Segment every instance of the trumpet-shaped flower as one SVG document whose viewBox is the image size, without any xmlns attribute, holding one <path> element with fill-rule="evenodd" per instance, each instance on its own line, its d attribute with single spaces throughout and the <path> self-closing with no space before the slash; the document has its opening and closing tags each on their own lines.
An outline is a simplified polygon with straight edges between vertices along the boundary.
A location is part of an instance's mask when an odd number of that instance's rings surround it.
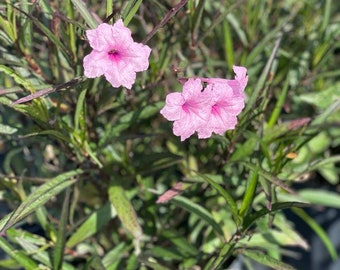
<svg viewBox="0 0 340 270">
<path fill-rule="evenodd" d="M 94 78 L 104 75 L 107 80 L 111 83 L 113 87 L 118 87 L 123 86 L 130 89 L 135 81 L 136 76 L 136 72 L 144 71 L 148 68 L 149 64 L 148 60 L 151 50 L 148 46 L 140 43 L 134 42 L 131 36 L 131 32 L 128 28 L 124 26 L 123 22 L 120 18 L 113 26 L 105 23 L 100 24 L 96 29 L 86 31 L 86 35 L 92 48 L 92 52 L 86 56 L 83 61 L 84 71 L 85 76 L 89 78 Z"/>
<path fill-rule="evenodd" d="M 230 80 L 217 78 L 211 78 L 203 79 L 201 80 L 213 86 L 211 88 L 212 94 L 211 113 L 206 125 L 203 125 L 197 130 L 199 138 L 207 138 L 211 136 L 213 132 L 217 134 L 221 135 L 228 130 L 234 129 L 237 123 L 237 115 L 241 112 L 244 107 L 244 90 L 248 81 L 247 72 L 246 68 L 239 66 L 234 66 L 233 69 L 236 75 L 234 80 Z"/>
<path fill-rule="evenodd" d="M 173 130 L 174 134 L 181 137 L 182 141 L 189 137 L 197 131 L 199 138 L 209 138 L 214 133 L 222 135 L 225 131 L 234 129 L 237 123 L 237 115 L 241 112 L 244 107 L 244 90 L 248 82 L 248 78 L 246 74 L 247 70 L 243 67 L 234 66 L 233 69 L 236 75 L 234 80 L 230 80 L 218 78 L 206 78 L 190 79 L 183 85 L 183 93 L 171 93 L 167 95 L 165 107 L 161 110 L 161 114 L 170 121 L 174 121 Z M 206 83 L 207 85 L 203 90 L 202 83 Z"/>
<path fill-rule="evenodd" d="M 174 134 L 181 137 L 181 141 L 183 141 L 192 135 L 201 125 L 205 124 L 209 116 L 210 112 L 210 104 L 212 96 L 212 91 L 206 91 L 202 92 L 202 85 L 200 79 L 190 79 L 184 84 L 182 93 L 171 93 L 167 95 L 166 100 L 166 105 L 160 112 L 164 117 L 170 121 L 174 121 L 173 130 Z"/>
<path fill-rule="evenodd" d="M 217 83 L 212 85 L 211 90 L 209 89 L 212 93 L 211 111 L 210 112 L 209 117 L 205 125 L 201 125 L 197 130 L 199 138 L 208 138 L 214 133 L 222 135 L 225 131 L 229 130 L 234 129 L 237 123 L 237 115 L 241 112 L 244 107 L 244 100 L 243 96 L 239 95 L 234 95 L 233 89 L 227 84 Z M 207 91 L 208 89 L 204 90 Z"/>
</svg>

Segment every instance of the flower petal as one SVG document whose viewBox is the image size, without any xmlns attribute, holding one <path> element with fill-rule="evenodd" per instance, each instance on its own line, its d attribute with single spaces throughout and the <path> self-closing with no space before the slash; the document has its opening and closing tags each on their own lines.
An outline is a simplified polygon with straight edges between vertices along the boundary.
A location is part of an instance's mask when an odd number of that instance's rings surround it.
<svg viewBox="0 0 340 270">
<path fill-rule="evenodd" d="M 114 25 L 110 25 L 106 23 L 102 23 L 95 29 L 86 31 L 86 35 L 89 41 L 91 47 L 95 50 L 100 51 L 104 51 L 108 52 L 113 49 L 116 49 L 117 44 L 128 44 L 134 41 L 131 36 L 131 32 L 128 28 L 124 26 L 122 21 L 120 18 Z"/>
<path fill-rule="evenodd" d="M 214 103 L 213 105 L 217 106 L 220 108 L 225 108 L 225 110 L 227 110 L 229 114 L 233 115 L 237 115 L 241 112 L 244 107 L 244 97 L 240 95 L 235 95 L 234 91 L 233 90 L 230 86 L 229 84 L 215 84 L 213 87 L 213 97 Z"/>
<path fill-rule="evenodd" d="M 175 121 L 173 125 L 173 131 L 174 135 L 179 136 L 181 137 L 181 141 L 183 141 L 193 135 L 196 130 L 196 127 L 195 119 L 193 119 L 188 115 L 184 116 L 186 117 L 182 117 L 182 119 Z"/>
<path fill-rule="evenodd" d="M 198 97 L 202 90 L 202 84 L 200 80 L 199 79 L 195 79 L 191 78 L 183 85 L 183 90 L 182 94 L 184 99 L 187 100 L 193 100 L 193 101 Z"/>
<path fill-rule="evenodd" d="M 111 64 L 107 56 L 107 53 L 103 52 L 99 52 L 94 50 L 91 53 L 84 57 L 83 61 L 84 71 L 85 76 L 89 78 L 93 78 L 98 77 L 104 74 L 105 70 L 105 67 L 110 66 Z"/>
<path fill-rule="evenodd" d="M 235 80 L 239 82 L 240 86 L 241 87 L 240 92 L 243 92 L 248 82 L 247 69 L 245 67 L 239 66 L 233 66 L 233 69 L 236 75 L 235 78 Z"/>
<path fill-rule="evenodd" d="M 152 49 L 147 46 L 140 43 L 132 42 L 129 47 L 125 49 L 120 49 L 120 53 L 122 56 L 122 58 L 126 59 L 129 63 L 130 67 L 135 71 L 138 72 L 142 71 L 147 70 L 149 66 L 149 62 L 148 59 L 150 55 Z"/>
<path fill-rule="evenodd" d="M 130 69 L 128 68 L 122 69 L 121 67 L 120 69 L 118 65 L 113 64 L 111 69 L 106 69 L 106 70 L 104 74 L 106 79 L 111 83 L 113 87 L 118 87 L 123 86 L 129 89 L 131 89 L 133 84 L 135 81 L 136 77 L 136 73 Z"/>
<path fill-rule="evenodd" d="M 181 118 L 181 107 L 184 103 L 185 102 L 183 98 L 181 93 L 171 93 L 167 95 L 166 100 L 166 104 L 160 112 L 167 120 L 171 121 L 175 121 Z"/>
<path fill-rule="evenodd" d="M 112 45 L 111 36 L 112 26 L 108 24 L 104 23 L 101 23 L 96 29 L 88 30 L 86 31 L 86 35 L 89 41 L 90 45 L 94 50 L 101 51 L 106 51 L 106 52 L 110 51 L 110 49 Z"/>
</svg>

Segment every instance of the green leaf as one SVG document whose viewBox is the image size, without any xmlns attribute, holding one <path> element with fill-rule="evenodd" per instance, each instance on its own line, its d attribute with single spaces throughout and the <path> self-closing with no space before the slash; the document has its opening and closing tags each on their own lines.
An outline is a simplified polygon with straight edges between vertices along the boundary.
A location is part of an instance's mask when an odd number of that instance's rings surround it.
<svg viewBox="0 0 340 270">
<path fill-rule="evenodd" d="M 6 231 L 6 236 L 14 242 L 20 245 L 24 249 L 27 254 L 30 254 L 30 257 L 36 260 L 49 267 L 52 267 L 49 254 L 45 250 L 49 248 L 50 244 L 47 239 L 46 239 L 41 236 L 36 235 L 20 229 L 19 230 L 11 228 Z M 63 263 L 62 268 L 58 269 L 68 270 L 72 270 L 75 268 L 70 265 L 66 263 Z"/>
<path fill-rule="evenodd" d="M 267 34 L 265 38 L 261 40 L 248 56 L 248 65 L 251 66 L 251 64 L 256 55 L 262 52 L 266 47 L 271 46 L 271 43 L 268 44 L 269 40 L 276 36 L 276 41 L 273 47 L 271 55 L 268 60 L 262 72 L 257 81 L 256 85 L 253 89 L 252 94 L 247 102 L 244 112 L 246 114 L 253 110 L 255 105 L 256 100 L 261 97 L 265 97 L 268 90 L 268 86 L 267 82 L 268 80 L 268 76 L 270 72 L 276 56 L 279 50 L 281 44 L 282 36 L 281 29 L 277 27 Z M 288 16 L 287 19 L 288 21 Z"/>
<path fill-rule="evenodd" d="M 245 256 L 264 265 L 271 267 L 276 270 L 294 270 L 295 268 L 274 258 L 267 255 L 261 252 L 246 250 L 245 250 L 241 253 Z"/>
<path fill-rule="evenodd" d="M 0 134 L 10 135 L 15 133 L 15 131 L 16 133 L 18 129 L 16 128 L 11 127 L 7 125 L 1 124 L 0 122 Z"/>
<path fill-rule="evenodd" d="M 0 16 L 0 26 L 5 32 L 13 44 L 15 42 L 17 38 L 17 34 L 15 30 L 15 26 L 7 20 L 5 20 L 3 16 Z"/>
<path fill-rule="evenodd" d="M 122 223 L 125 227 L 133 236 L 136 240 L 140 240 L 143 233 L 141 228 L 138 222 L 136 213 L 130 201 L 126 195 L 124 189 L 118 184 L 111 181 L 109 189 L 109 197 L 110 201 L 116 210 L 118 216 Z"/>
<path fill-rule="evenodd" d="M 87 91 L 86 87 L 85 89 L 84 88 L 80 93 L 77 102 L 75 114 L 74 119 L 75 126 L 75 130 L 81 129 L 84 130 L 86 125 L 85 114 L 85 98 Z"/>
<path fill-rule="evenodd" d="M 321 226 L 311 217 L 302 209 L 297 208 L 293 208 L 292 211 L 297 215 L 313 229 L 320 239 L 324 244 L 328 251 L 334 261 L 338 258 L 337 252 L 327 234 Z"/>
<path fill-rule="evenodd" d="M 190 27 L 192 39 L 193 43 L 195 43 L 191 45 L 193 46 L 197 45 L 196 44 L 200 26 L 202 23 L 202 15 L 204 10 L 205 4 L 205 0 L 200 0 L 190 14 L 190 15 L 192 14 L 190 22 Z"/>
<path fill-rule="evenodd" d="M 68 240 L 66 244 L 67 247 L 70 248 L 74 247 L 74 246 L 95 234 L 99 232 L 103 227 L 105 225 L 113 218 L 116 216 L 116 212 L 114 208 L 110 203 L 106 203 L 105 205 L 96 211 L 91 214 L 86 220 L 71 236 Z"/>
<path fill-rule="evenodd" d="M 51 267 L 51 263 L 50 261 L 49 254 L 45 251 L 43 249 L 48 247 L 39 247 L 33 242 L 27 239 L 23 238 L 21 238 L 20 236 L 16 238 L 16 242 L 26 251 L 26 253 L 30 255 L 30 257 L 34 259 L 44 265 L 47 266 Z"/>
<path fill-rule="evenodd" d="M 90 258 L 86 264 L 85 268 L 83 269 L 88 270 L 106 270 L 106 269 L 100 259 L 100 257 L 95 255 L 94 257 Z"/>
<path fill-rule="evenodd" d="M 27 216 L 34 211 L 39 207 L 43 205 L 52 197 L 56 195 L 64 189 L 69 186 L 75 183 L 77 180 L 72 178 L 82 173 L 83 171 L 79 169 L 59 175 L 56 177 L 42 185 L 31 194 L 20 204 L 18 208 L 10 213 L 0 220 L 0 231 L 4 231 L 12 226 Z"/>
<path fill-rule="evenodd" d="M 255 171 L 253 172 L 252 172 L 251 176 L 247 184 L 246 190 L 243 198 L 239 213 L 242 218 L 248 213 L 251 208 L 258 181 L 258 173 L 259 172 Z"/>
<path fill-rule="evenodd" d="M 340 83 L 337 83 L 322 91 L 317 91 L 310 93 L 301 95 L 300 94 L 298 98 L 305 102 L 316 106 L 321 109 L 324 109 L 328 107 L 333 103 L 336 98 L 340 96 Z"/>
<path fill-rule="evenodd" d="M 242 144 L 239 144 L 239 142 L 236 146 L 236 150 L 233 153 L 230 158 L 230 161 L 234 162 L 236 161 L 243 160 L 254 153 L 254 149 L 259 140 L 255 134 L 251 134 L 251 136 L 247 141 Z"/>
<path fill-rule="evenodd" d="M 253 214 L 246 216 L 243 226 L 244 230 L 248 229 L 256 220 L 270 213 L 271 213 L 284 209 L 289 209 L 293 207 L 306 207 L 310 206 L 309 204 L 300 202 L 280 202 L 272 204 L 271 210 L 269 210 L 266 208 L 264 208 L 253 213 Z"/>
<path fill-rule="evenodd" d="M 225 261 L 231 256 L 234 249 L 235 243 L 236 242 L 232 242 L 230 243 L 225 243 L 218 256 L 210 261 L 209 262 L 209 268 L 205 268 L 205 270 L 208 269 L 213 269 L 213 270 L 217 269 L 221 269 L 222 266 Z"/>
<path fill-rule="evenodd" d="M 30 22 L 33 22 L 38 29 L 47 36 L 48 39 L 54 44 L 56 48 L 60 49 L 61 51 L 68 60 L 69 63 L 73 62 L 69 60 L 72 58 L 72 57 L 70 52 L 56 35 L 47 27 L 35 17 L 32 15 L 22 10 L 18 9 L 21 13 L 25 14 L 30 20 Z"/>
<path fill-rule="evenodd" d="M 125 260 L 124 255 L 125 254 L 129 252 L 130 248 L 131 247 L 127 245 L 126 242 L 121 242 L 114 247 L 114 248 L 107 252 L 102 260 L 102 262 L 105 268 L 109 270 L 112 269 L 118 269 L 115 267 L 121 260 Z"/>
<path fill-rule="evenodd" d="M 49 135 L 56 138 L 64 141 L 68 143 L 71 143 L 70 138 L 69 138 L 60 132 L 56 130 L 42 130 L 44 131 L 40 131 L 32 133 L 22 136 L 23 137 L 31 137 L 41 135 Z"/>
<path fill-rule="evenodd" d="M 124 23 L 125 26 L 127 26 L 131 20 L 138 10 L 142 2 L 142 0 L 138 0 L 133 6 L 131 9 L 131 7 L 134 1 L 135 0 L 130 0 L 129 4 L 128 5 L 125 9 L 123 13 Z"/>
<path fill-rule="evenodd" d="M 71 0 L 76 9 L 77 9 L 87 24 L 93 29 L 97 27 L 98 26 L 98 22 L 95 19 L 91 14 L 88 7 L 85 4 L 82 0 Z"/>
<path fill-rule="evenodd" d="M 70 190 L 68 189 L 67 188 L 65 198 L 63 203 L 61 215 L 58 226 L 58 230 L 57 237 L 53 253 L 53 269 L 61 269 L 62 264 L 64 255 L 65 242 L 66 238 L 66 233 L 67 233 L 66 229 L 68 218 L 69 209 L 70 197 Z"/>
<path fill-rule="evenodd" d="M 175 196 L 170 202 L 176 205 L 185 209 L 191 213 L 197 215 L 210 225 L 212 226 L 212 227 L 218 235 L 223 237 L 224 235 L 223 231 L 218 223 L 214 220 L 212 216 L 206 209 L 184 197 L 180 196 Z"/>
<path fill-rule="evenodd" d="M 328 117 L 335 114 L 340 108 L 340 98 L 338 97 L 337 97 L 332 104 L 331 104 L 323 110 L 322 110 L 321 114 L 317 115 L 312 122 L 312 126 L 316 126 L 317 127 L 317 130 L 319 130 L 319 128 L 321 128 L 316 125 L 321 125 L 326 122 Z"/>
<path fill-rule="evenodd" d="M 29 105 L 22 104 L 18 104 L 14 106 L 11 100 L 8 98 L 4 96 L 0 96 L 0 103 L 1 103 L 19 112 L 29 116 L 33 118 L 36 121 L 42 126 L 47 128 L 49 125 L 47 124 L 50 119 L 49 120 L 49 115 L 46 106 L 43 104 L 38 100 L 33 100 L 31 104 Z"/>
<path fill-rule="evenodd" d="M 160 109 L 164 106 L 164 102 L 156 102 L 156 103 L 140 108 L 138 108 L 135 110 L 128 113 L 121 117 L 117 123 L 112 128 L 110 133 L 110 137 L 117 135 L 124 130 L 141 122 L 141 120 L 147 119 L 151 117 L 156 114 L 158 114 Z"/>
<path fill-rule="evenodd" d="M 263 169 L 257 165 L 253 164 L 249 162 L 242 162 L 244 165 L 254 172 L 256 172 L 265 179 L 277 186 L 278 186 L 283 189 L 290 193 L 294 193 L 290 187 L 283 183 L 283 181 L 271 173 Z M 258 179 L 261 181 L 261 178 Z"/>
<path fill-rule="evenodd" d="M 299 192 L 299 196 L 304 200 L 313 204 L 319 205 L 336 208 L 340 208 L 340 197 L 339 193 L 329 191 L 325 190 L 315 189 L 304 189 Z"/>
<path fill-rule="evenodd" d="M 241 239 L 238 243 L 238 247 L 259 248 L 270 250 L 274 248 L 278 248 L 277 245 L 284 246 L 298 246 L 303 248 L 306 250 L 308 249 L 308 245 L 305 240 L 304 240 L 296 233 L 292 229 L 287 236 L 287 232 L 279 231 L 275 230 L 271 230 L 265 234 L 264 232 L 252 234 L 250 238 L 245 238 Z"/>
<path fill-rule="evenodd" d="M 13 78 L 13 79 L 16 83 L 21 85 L 25 88 L 33 92 L 35 91 L 35 87 L 34 87 L 29 79 L 23 77 L 19 74 L 13 69 L 4 65 L 0 65 L 0 72 L 4 72 L 7 75 Z"/>
<path fill-rule="evenodd" d="M 182 255 L 187 256 L 195 256 L 198 254 L 198 250 L 192 245 L 191 245 L 185 237 L 182 237 L 178 235 L 174 232 L 170 231 L 164 231 L 162 234 L 163 237 L 170 241 L 180 250 Z"/>
<path fill-rule="evenodd" d="M 235 221 L 238 226 L 241 222 L 241 218 L 238 213 L 238 210 L 237 205 L 233 198 L 228 192 L 228 191 L 224 189 L 217 183 L 212 179 L 209 177 L 205 175 L 199 175 L 203 178 L 224 198 L 226 202 L 229 206 L 232 213 Z"/>
<path fill-rule="evenodd" d="M 174 260 L 183 261 L 184 257 L 182 253 L 181 255 L 181 252 L 173 248 L 169 247 L 165 248 L 157 246 L 155 246 L 145 252 L 147 255 L 162 259 L 169 260 Z"/>
<path fill-rule="evenodd" d="M 18 250 L 13 247 L 6 241 L 4 237 L 0 237 L 0 248 L 16 261 L 23 267 L 27 270 L 34 270 L 39 269 L 38 264 L 30 258 L 31 257 L 26 256 L 24 252 L 20 250 Z"/>
</svg>

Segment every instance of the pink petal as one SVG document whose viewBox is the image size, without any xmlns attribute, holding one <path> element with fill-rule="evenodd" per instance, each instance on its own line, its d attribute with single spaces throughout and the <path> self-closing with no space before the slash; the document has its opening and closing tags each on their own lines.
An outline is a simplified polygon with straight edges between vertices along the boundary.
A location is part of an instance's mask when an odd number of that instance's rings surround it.
<svg viewBox="0 0 340 270">
<path fill-rule="evenodd" d="M 169 106 L 174 106 L 178 107 L 183 105 L 185 102 L 184 97 L 183 99 L 182 93 L 180 93 L 174 92 L 176 93 L 171 93 L 167 95 L 166 100 L 166 104 Z"/>
<path fill-rule="evenodd" d="M 147 70 L 149 66 L 149 62 L 148 59 L 150 55 L 152 49 L 147 46 L 140 43 L 132 42 L 129 47 L 122 51 L 122 49 L 120 52 L 124 58 L 126 58 L 130 63 L 131 68 L 135 71 L 137 72 Z"/>
<path fill-rule="evenodd" d="M 237 119 L 235 115 L 231 114 L 230 113 L 227 108 L 220 107 L 218 111 L 217 109 L 210 119 L 212 128 L 215 133 L 219 134 L 223 133 L 228 130 L 234 129 L 237 123 Z"/>
<path fill-rule="evenodd" d="M 174 135 L 179 136 L 181 137 L 181 141 L 183 141 L 188 138 L 195 133 L 197 124 L 195 120 L 195 118 L 191 118 L 190 116 L 186 116 L 181 119 L 174 122 L 173 127 L 173 131 Z"/>
<path fill-rule="evenodd" d="M 198 79 L 190 79 L 183 85 L 183 91 L 182 95 L 186 102 L 184 107 L 189 111 L 190 111 L 193 116 L 194 123 L 205 122 L 209 115 L 210 111 L 210 104 L 212 99 L 212 95 L 211 86 L 207 87 L 202 93 L 202 82 Z"/>
<path fill-rule="evenodd" d="M 111 69 L 106 69 L 106 70 L 104 74 L 106 79 L 110 82 L 112 86 L 117 88 L 118 87 L 123 86 L 129 89 L 131 89 L 133 84 L 134 84 L 136 78 L 136 74 L 135 72 L 128 68 L 120 68 L 119 65 L 113 64 L 115 65 L 112 65 Z"/>
<path fill-rule="evenodd" d="M 234 129 L 237 123 L 237 119 L 235 115 L 230 115 L 227 111 L 222 108 L 220 108 L 220 110 L 211 115 L 209 119 L 206 124 L 207 125 L 203 125 L 197 130 L 199 139 L 210 138 L 213 132 L 220 135 L 224 134 L 227 130 L 231 130 Z"/>
<path fill-rule="evenodd" d="M 233 66 L 233 69 L 236 75 L 235 78 L 236 81 L 238 81 L 241 87 L 240 91 L 243 92 L 246 86 L 248 81 L 247 70 L 245 67 L 239 66 Z"/>
<path fill-rule="evenodd" d="M 111 36 L 112 26 L 108 24 L 104 23 L 101 23 L 96 29 L 88 30 L 86 31 L 86 35 L 92 48 L 98 51 L 108 51 L 110 50 L 112 45 Z"/>
<path fill-rule="evenodd" d="M 107 56 L 107 53 L 105 52 L 92 51 L 91 53 L 84 57 L 83 61 L 84 71 L 85 76 L 89 78 L 93 78 L 98 77 L 104 74 L 105 70 L 105 67 L 109 66 L 111 64 Z"/>
<path fill-rule="evenodd" d="M 181 107 L 184 103 L 185 102 L 183 98 L 181 93 L 171 93 L 167 95 L 166 100 L 166 104 L 160 112 L 166 119 L 170 121 L 174 121 L 180 119 L 181 115 L 181 111 L 182 109 Z"/>
<path fill-rule="evenodd" d="M 191 100 L 189 99 L 195 100 L 196 97 L 198 97 L 202 90 L 202 84 L 200 80 L 191 78 L 183 85 L 183 92 L 182 94 L 184 99 L 187 100 Z"/>
<path fill-rule="evenodd" d="M 131 35 L 131 31 L 126 27 L 123 24 L 122 20 L 120 18 L 114 25 L 110 25 L 105 23 L 100 24 L 96 29 L 86 31 L 86 35 L 92 48 L 98 51 L 104 51 L 109 52 L 110 50 L 115 48 L 117 44 L 122 44 L 129 43 L 133 42 Z"/>
<path fill-rule="evenodd" d="M 228 113 L 232 115 L 236 115 L 240 113 L 244 107 L 244 97 L 239 95 L 235 95 L 234 91 L 233 90 L 230 86 L 229 84 L 215 84 L 213 87 L 213 97 L 214 103 L 213 105 L 217 106 L 220 108 L 225 108 L 228 112 Z"/>
</svg>

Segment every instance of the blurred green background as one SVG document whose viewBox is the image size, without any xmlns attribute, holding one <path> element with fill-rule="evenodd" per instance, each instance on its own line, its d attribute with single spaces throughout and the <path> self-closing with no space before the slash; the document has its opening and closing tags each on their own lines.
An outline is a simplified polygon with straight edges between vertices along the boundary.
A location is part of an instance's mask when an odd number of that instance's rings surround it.
<svg viewBox="0 0 340 270">
<path fill-rule="evenodd" d="M 340 197 L 339 193 L 340 95 L 340 2 L 332 0 L 289 1 L 252 0 L 246 1 L 153 1 L 84 1 L 77 0 L 47 1 L 7 1 L 0 2 L 0 166 L 1 230 L 7 229 L 0 242 L 4 255 L 0 262 L 2 269 L 120 269 L 257 269 L 254 262 L 277 269 L 337 269 L 340 240 L 338 236 Z M 248 69 L 249 82 L 246 91 L 246 107 L 239 117 L 237 129 L 207 140 L 199 140 L 194 136 L 182 143 L 172 132 L 172 125 L 159 114 L 167 93 L 181 90 L 183 80 L 191 76 L 233 78 L 232 65 L 242 65 Z M 133 90 L 115 89 L 103 78 L 87 79 L 83 77 L 82 58 L 91 51 L 84 32 L 107 18 L 110 24 L 121 16 L 137 43 L 145 40 L 152 49 L 149 70 L 138 74 Z M 177 183 L 182 183 L 178 196 L 163 204 L 156 203 L 159 196 Z M 11 102 L 45 89 L 49 94 L 15 106 Z M 155 27 L 159 29 L 152 35 L 148 35 Z"/>
</svg>

